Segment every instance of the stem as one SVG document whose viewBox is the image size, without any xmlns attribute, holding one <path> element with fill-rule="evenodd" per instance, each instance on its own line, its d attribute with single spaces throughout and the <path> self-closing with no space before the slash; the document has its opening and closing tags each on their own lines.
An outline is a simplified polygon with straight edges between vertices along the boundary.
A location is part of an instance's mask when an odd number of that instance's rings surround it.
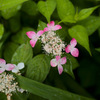
<svg viewBox="0 0 100 100">
<path fill-rule="evenodd" d="M 11 95 L 8 94 L 7 96 L 7 100 L 11 100 Z"/>
</svg>

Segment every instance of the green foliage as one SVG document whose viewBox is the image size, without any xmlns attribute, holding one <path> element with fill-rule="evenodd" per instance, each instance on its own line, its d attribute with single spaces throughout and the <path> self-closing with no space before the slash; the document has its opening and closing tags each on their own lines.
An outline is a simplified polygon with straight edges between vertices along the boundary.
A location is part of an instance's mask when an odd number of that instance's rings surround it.
<svg viewBox="0 0 100 100">
<path fill-rule="evenodd" d="M 4 28 L 2 24 L 0 24 L 0 39 L 1 39 L 4 32 Z"/>
<path fill-rule="evenodd" d="M 35 81 L 33 80 L 31 80 L 21 76 L 15 76 L 17 77 L 17 81 L 19 82 L 20 87 L 29 91 L 29 92 L 42 97 L 50 100 L 67 100 L 65 99 L 72 100 L 79 100 L 77 99 L 82 100 L 93 100 L 95 99 L 88 98 L 74 94 L 67 91 L 66 91 L 56 88 L 46 85 L 43 84 Z"/>
<path fill-rule="evenodd" d="M 88 18 L 77 23 L 83 25 L 87 30 L 88 35 L 91 35 L 99 28 L 100 24 L 100 17 L 94 16 L 89 16 Z"/>
<path fill-rule="evenodd" d="M 23 11 L 32 16 L 34 16 L 38 14 L 38 9 L 36 3 L 33 1 L 30 0 L 28 1 L 24 3 L 23 2 L 22 11 Z"/>
<path fill-rule="evenodd" d="M 75 10 L 73 4 L 68 0 L 56 0 L 57 4 L 57 9 L 59 16 L 61 20 L 66 20 L 64 21 L 70 22 L 73 18 L 73 17 L 75 14 Z M 71 19 L 71 20 L 70 21 L 70 19 Z"/>
<path fill-rule="evenodd" d="M 17 64 L 21 62 L 25 62 L 25 69 L 22 73 L 23 76 L 19 76 L 14 74 L 16 77 L 16 81 L 18 81 L 20 87 L 28 91 L 22 94 L 18 92 L 13 93 L 12 100 L 45 100 L 95 100 L 87 97 L 95 97 L 96 100 L 99 100 L 100 96 L 100 40 L 100 10 L 99 6 L 100 4 L 99 0 L 0 0 L 0 58 L 5 59 L 7 63 Z M 35 46 L 36 47 L 32 48 L 29 42 L 30 40 L 26 34 L 26 32 L 31 31 L 37 32 L 44 29 L 49 21 L 54 21 L 56 25 L 61 23 L 62 29 L 55 31 L 57 35 L 65 43 L 65 47 L 69 44 L 71 39 L 74 38 L 76 39 L 78 43 L 76 47 L 79 49 L 79 57 L 76 58 L 70 55 L 72 54 L 63 53 L 61 56 L 67 58 L 67 63 L 63 65 L 63 74 L 59 75 L 57 67 L 54 68 L 50 66 L 50 60 L 55 57 L 50 55 L 46 54 L 45 53 L 43 46 L 40 40 L 37 41 Z M 0 100 L 7 100 L 7 96 L 0 92 Z M 63 49 L 62 52 L 66 52 Z"/>
<path fill-rule="evenodd" d="M 50 69 L 50 60 L 49 56 L 43 55 L 45 54 L 41 54 L 37 56 L 30 60 L 27 64 L 26 78 L 27 77 L 33 79 L 37 81 L 41 81 L 40 82 L 44 81 L 44 80 L 48 74 Z"/>
<path fill-rule="evenodd" d="M 46 1 L 39 1 L 37 7 L 38 5 L 38 8 L 42 15 L 43 14 L 46 18 L 49 23 L 50 22 L 50 18 L 52 14 L 56 7 L 56 4 L 55 0 L 48 0 Z"/>
<path fill-rule="evenodd" d="M 8 62 L 10 63 L 13 55 L 16 50 L 17 49 L 19 45 L 12 42 L 8 42 L 5 46 L 6 49 L 4 51 L 4 59 Z"/>
<path fill-rule="evenodd" d="M 11 1 L 7 0 L 0 0 L 0 10 L 3 10 L 8 9 L 22 3 L 28 0 L 9 0 Z"/>
<path fill-rule="evenodd" d="M 13 55 L 12 58 L 11 62 L 15 64 L 19 64 L 17 63 L 21 62 L 25 63 L 32 58 L 33 54 L 31 46 L 27 43 L 28 44 L 23 44 L 17 48 L 17 49 Z"/>
<path fill-rule="evenodd" d="M 86 18 L 91 15 L 94 10 L 98 8 L 98 6 L 89 8 L 85 9 L 82 9 L 79 13 L 77 17 L 77 18 L 74 19 L 78 20 L 82 20 Z"/>
<path fill-rule="evenodd" d="M 15 6 L 11 8 L 2 10 L 1 13 L 2 16 L 6 19 L 8 19 L 15 15 L 17 12 L 17 11 L 21 9 L 21 5 L 16 5 L 18 6 Z"/>
<path fill-rule="evenodd" d="M 87 49 L 87 50 L 90 54 L 91 56 L 91 52 L 89 46 L 89 41 L 87 31 L 84 27 L 80 25 L 77 25 L 69 29 L 69 34 L 71 37 L 76 39 L 79 44 L 83 46 L 83 47 Z"/>
</svg>

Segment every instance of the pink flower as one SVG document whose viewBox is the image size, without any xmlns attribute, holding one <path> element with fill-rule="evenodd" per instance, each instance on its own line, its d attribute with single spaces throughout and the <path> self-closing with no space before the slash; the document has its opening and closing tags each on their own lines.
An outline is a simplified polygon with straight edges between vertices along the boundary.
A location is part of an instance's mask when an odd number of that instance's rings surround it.
<svg viewBox="0 0 100 100">
<path fill-rule="evenodd" d="M 54 21 L 51 21 L 50 24 L 48 23 L 46 28 L 44 28 L 44 32 L 50 31 L 54 31 L 58 30 L 62 28 L 60 25 L 55 25 Z"/>
<path fill-rule="evenodd" d="M 62 65 L 66 63 L 67 61 L 66 57 L 60 58 L 60 56 L 56 56 L 56 58 L 51 60 L 51 61 L 50 63 L 52 67 L 54 67 L 58 66 L 58 70 L 59 74 L 62 74 L 63 70 L 63 69 Z"/>
<path fill-rule="evenodd" d="M 67 45 L 67 47 L 65 49 L 66 53 L 67 53 L 71 52 L 72 56 L 77 57 L 79 56 L 79 50 L 76 48 L 75 47 L 77 44 L 77 42 L 75 38 L 73 38 L 70 43 L 71 44 Z"/>
<path fill-rule="evenodd" d="M 13 64 L 6 64 L 6 61 L 5 60 L 0 58 L 0 73 L 4 72 L 5 70 L 10 71 L 15 67 Z"/>
<path fill-rule="evenodd" d="M 39 30 L 41 31 L 37 32 L 37 35 L 34 31 L 30 31 L 26 33 L 29 38 L 31 39 L 30 42 L 31 46 L 34 47 L 36 43 L 39 38 L 44 32 L 45 31 Z"/>
</svg>

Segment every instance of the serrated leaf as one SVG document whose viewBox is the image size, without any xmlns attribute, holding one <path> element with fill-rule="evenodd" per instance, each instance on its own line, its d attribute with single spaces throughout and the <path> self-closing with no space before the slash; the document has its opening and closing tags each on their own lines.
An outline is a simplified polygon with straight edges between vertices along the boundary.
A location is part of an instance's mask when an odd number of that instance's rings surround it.
<svg viewBox="0 0 100 100">
<path fill-rule="evenodd" d="M 4 28 L 2 24 L 0 24 L 0 40 L 2 37 L 4 32 Z"/>
<path fill-rule="evenodd" d="M 38 5 L 38 9 L 42 15 L 43 14 L 46 18 L 49 23 L 50 22 L 50 18 L 52 14 L 56 7 L 56 4 L 55 0 L 48 0 L 46 1 L 39 1 L 37 7 Z"/>
<path fill-rule="evenodd" d="M 26 76 L 27 77 L 31 79 L 33 79 L 37 81 L 41 81 L 40 82 L 44 81 L 44 80 L 48 74 L 50 69 L 50 60 L 49 56 L 43 54 L 39 54 L 41 55 L 38 55 L 32 59 L 27 63 L 27 67 Z"/>
<path fill-rule="evenodd" d="M 28 0 L 0 0 L 0 10 L 8 9 L 22 3 Z"/>
<path fill-rule="evenodd" d="M 73 4 L 68 0 L 56 0 L 57 4 L 57 8 L 58 14 L 61 20 L 65 20 L 65 18 L 68 22 L 70 20 L 67 20 L 67 17 L 70 16 L 74 16 L 75 14 L 75 10 Z"/>
<path fill-rule="evenodd" d="M 18 5 L 11 8 L 7 9 L 1 11 L 1 15 L 6 19 L 8 19 L 15 15 L 16 14 L 19 9 L 20 11 L 21 5 Z"/>
<path fill-rule="evenodd" d="M 11 61 L 11 59 L 14 53 L 15 52 L 19 45 L 12 42 L 8 42 L 5 46 L 4 53 L 4 59 L 7 60 L 5 61 L 10 63 Z"/>
<path fill-rule="evenodd" d="M 32 58 L 33 54 L 33 52 L 31 46 L 27 43 L 28 44 L 23 44 L 17 48 L 17 49 L 13 55 L 12 58 L 11 62 L 15 64 L 19 64 L 17 63 L 21 62 L 25 63 Z"/>
<path fill-rule="evenodd" d="M 91 56 L 91 52 L 89 46 L 89 38 L 88 37 L 86 28 L 84 28 L 84 27 L 80 25 L 75 25 L 77 26 L 73 26 L 73 27 L 69 29 L 69 34 L 71 37 L 76 39 L 78 43 L 84 47 L 89 53 Z"/>
<path fill-rule="evenodd" d="M 33 80 L 31 80 L 27 78 L 20 76 L 16 75 L 18 83 L 19 83 L 20 87 L 24 89 L 29 91 L 29 92 L 34 94 L 40 96 L 49 100 L 67 100 L 65 99 L 70 100 L 93 100 L 95 99 L 89 98 L 75 94 L 70 92 L 66 91 L 56 88 L 50 86 L 37 82 Z"/>
<path fill-rule="evenodd" d="M 32 16 L 34 16 L 38 14 L 38 10 L 37 5 L 34 1 L 29 1 L 31 0 L 28 1 L 24 3 L 23 4 L 21 9 L 23 9 L 21 10 Z"/>
<path fill-rule="evenodd" d="M 82 20 L 90 16 L 94 10 L 98 8 L 100 6 L 95 6 L 97 7 L 94 7 L 83 9 L 80 11 L 77 19 L 80 20 Z"/>
<path fill-rule="evenodd" d="M 83 26 L 87 29 L 87 32 L 89 36 L 93 34 L 100 26 L 100 17 L 94 16 L 89 16 L 88 18 L 77 23 Z"/>
</svg>

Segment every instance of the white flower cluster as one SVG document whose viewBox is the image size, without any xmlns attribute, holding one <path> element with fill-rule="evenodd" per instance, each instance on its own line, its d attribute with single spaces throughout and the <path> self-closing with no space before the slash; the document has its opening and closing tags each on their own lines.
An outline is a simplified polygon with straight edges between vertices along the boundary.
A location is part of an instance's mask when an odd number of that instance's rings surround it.
<svg viewBox="0 0 100 100">
<path fill-rule="evenodd" d="M 7 95 L 12 96 L 12 92 L 14 92 L 18 91 L 22 93 L 23 89 L 20 89 L 18 86 L 18 82 L 15 82 L 15 80 L 14 76 L 10 74 L 3 73 L 1 74 L 0 75 L 0 92 L 2 92 L 6 94 Z"/>
<path fill-rule="evenodd" d="M 59 57 L 62 53 L 62 51 L 65 47 L 65 45 L 61 39 L 57 36 L 56 37 L 56 33 L 52 31 L 47 31 L 49 32 L 45 32 L 41 37 L 42 43 L 43 43 L 43 47 L 46 52 L 50 54 L 50 53 L 56 56 L 57 55 L 59 55 Z"/>
</svg>

